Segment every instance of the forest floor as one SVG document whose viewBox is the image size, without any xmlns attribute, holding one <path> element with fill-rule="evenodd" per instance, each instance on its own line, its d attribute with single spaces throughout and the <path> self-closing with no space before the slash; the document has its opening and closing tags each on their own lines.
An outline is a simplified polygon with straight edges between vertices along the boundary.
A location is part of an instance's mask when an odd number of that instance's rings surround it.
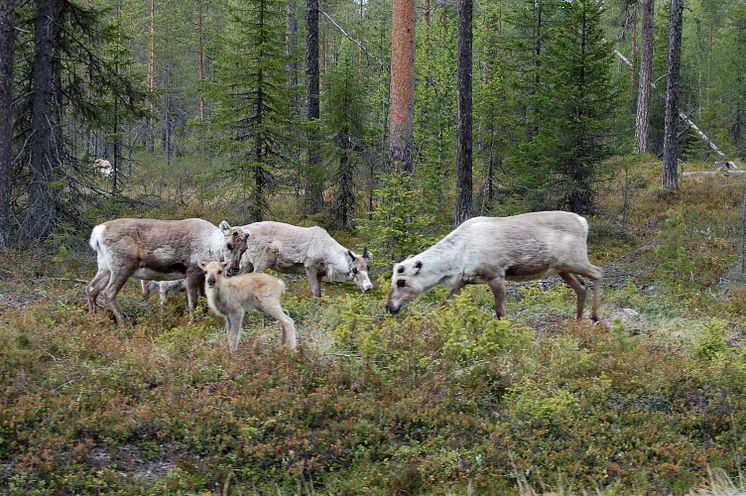
<svg viewBox="0 0 746 496">
<path fill-rule="evenodd" d="M 119 329 L 108 314 L 87 315 L 83 301 L 84 283 L 96 272 L 93 254 L 50 244 L 33 253 L 0 253 L 0 492 L 7 494 L 560 494 L 733 494 L 746 492 L 746 291 L 737 266 L 744 178 L 718 176 L 685 178 L 680 193 L 665 196 L 656 188 L 653 173 L 640 167 L 600 192 L 598 216 L 591 216 L 591 261 L 606 268 L 601 324 L 573 321 L 574 293 L 556 280 L 510 285 L 506 320 L 495 320 L 488 287 L 471 286 L 448 306 L 443 305 L 446 289 L 432 290 L 394 318 L 382 310 L 388 285 L 386 267 L 377 267 L 374 290 L 363 295 L 350 284 L 324 284 L 322 299 L 311 298 L 304 279 L 282 275 L 289 285 L 283 304 L 297 324 L 299 347 L 295 354 L 279 347 L 279 325 L 260 313 L 248 313 L 238 354 L 229 355 L 221 321 L 201 305 L 194 323 L 186 318 L 184 296 L 172 295 L 162 310 L 155 298 L 144 302 L 135 280 L 127 284 L 119 300 L 132 325 Z M 364 243 L 362 235 L 344 241 Z"/>
</svg>

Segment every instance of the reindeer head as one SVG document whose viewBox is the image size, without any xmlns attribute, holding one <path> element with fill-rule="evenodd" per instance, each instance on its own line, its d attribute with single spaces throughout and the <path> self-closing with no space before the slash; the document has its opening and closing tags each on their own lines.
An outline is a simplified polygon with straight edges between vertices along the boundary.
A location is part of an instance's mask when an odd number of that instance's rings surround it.
<svg viewBox="0 0 746 496">
<path fill-rule="evenodd" d="M 226 274 L 230 276 L 235 275 L 239 272 L 241 258 L 247 248 L 250 235 L 250 230 L 240 227 L 231 227 L 225 220 L 220 223 L 219 227 L 223 233 L 224 237 L 224 254 L 225 264 L 228 268 Z"/>
<path fill-rule="evenodd" d="M 205 277 L 206 283 L 209 288 L 214 288 L 215 286 L 223 276 L 225 265 L 224 263 L 212 261 L 213 262 L 200 262 L 200 267 L 205 273 Z"/>
<path fill-rule="evenodd" d="M 349 265 L 349 277 L 354 280 L 359 289 L 363 292 L 365 292 L 373 287 L 368 274 L 368 262 L 372 257 L 372 253 L 365 247 L 362 255 L 358 255 L 348 249 L 347 253 Z"/>
<path fill-rule="evenodd" d="M 385 309 L 389 312 L 395 315 L 399 312 L 404 305 L 414 299 L 421 293 L 426 290 L 425 280 L 420 273 L 423 267 L 423 261 L 415 257 L 410 257 L 403 261 L 394 265 L 394 267 L 391 284 Z"/>
</svg>

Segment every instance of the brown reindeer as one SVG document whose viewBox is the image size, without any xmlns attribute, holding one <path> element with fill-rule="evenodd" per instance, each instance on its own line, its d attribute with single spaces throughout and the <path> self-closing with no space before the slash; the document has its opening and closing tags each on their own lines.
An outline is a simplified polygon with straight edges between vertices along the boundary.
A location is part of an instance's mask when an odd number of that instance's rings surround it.
<svg viewBox="0 0 746 496">
<path fill-rule="evenodd" d="M 109 306 L 120 326 L 126 322 L 117 299 L 118 293 L 130 277 L 148 280 L 160 280 L 167 281 L 185 278 L 189 311 L 191 317 L 198 300 L 203 273 L 199 266 L 200 259 L 222 259 L 224 255 L 224 237 L 220 229 L 211 223 L 201 219 L 167 220 L 120 218 L 97 225 L 92 232 L 89 245 L 97 252 L 98 271 L 87 287 L 86 294 L 89 312 L 95 313 L 98 307 Z"/>
<path fill-rule="evenodd" d="M 200 267 L 205 272 L 206 282 L 205 290 L 210 308 L 225 320 L 227 336 L 231 353 L 237 352 L 245 311 L 252 309 L 256 309 L 271 316 L 281 324 L 281 343 L 292 349 L 296 348 L 296 337 L 294 321 L 287 314 L 280 304 L 280 299 L 285 290 L 285 284 L 281 280 L 262 273 L 253 273 L 230 277 L 225 276 L 225 264 L 221 262 L 201 262 Z"/>
</svg>

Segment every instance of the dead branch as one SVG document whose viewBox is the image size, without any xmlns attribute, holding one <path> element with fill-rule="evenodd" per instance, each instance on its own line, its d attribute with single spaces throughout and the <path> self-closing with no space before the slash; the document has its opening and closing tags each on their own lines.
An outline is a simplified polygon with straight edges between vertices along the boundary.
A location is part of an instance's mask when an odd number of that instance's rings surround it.
<svg viewBox="0 0 746 496">
<path fill-rule="evenodd" d="M 385 63 L 373 55 L 363 46 L 361 42 L 353 38 L 333 19 L 329 15 L 323 11 L 319 10 L 320 15 L 321 14 L 347 38 L 354 43 L 370 58 L 377 61 L 381 68 L 381 69 L 385 69 Z"/>
</svg>

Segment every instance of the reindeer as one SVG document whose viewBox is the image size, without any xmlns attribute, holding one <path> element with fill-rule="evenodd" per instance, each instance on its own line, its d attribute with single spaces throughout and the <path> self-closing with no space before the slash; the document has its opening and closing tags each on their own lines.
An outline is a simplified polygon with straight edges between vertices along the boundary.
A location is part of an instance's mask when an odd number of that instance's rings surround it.
<svg viewBox="0 0 746 496">
<path fill-rule="evenodd" d="M 161 308 L 166 304 L 168 292 L 181 292 L 186 290 L 186 279 L 178 279 L 171 281 L 155 281 L 153 280 L 149 281 L 141 280 L 141 293 L 146 302 L 149 298 L 151 293 L 157 289 L 159 293 L 159 301 Z M 202 291 L 199 292 L 203 295 Z"/>
<path fill-rule="evenodd" d="M 238 347 L 244 315 L 247 310 L 256 309 L 271 316 L 281 324 L 281 343 L 294 350 L 296 346 L 295 322 L 287 314 L 280 304 L 280 299 L 285 290 L 284 282 L 267 274 L 257 273 L 250 273 L 232 277 L 224 277 L 225 264 L 221 262 L 201 262 L 200 266 L 206 277 L 205 290 L 209 306 L 214 312 L 225 320 L 228 340 L 231 353 L 235 353 Z"/>
<path fill-rule="evenodd" d="M 111 174 L 113 169 L 111 163 L 105 159 L 97 158 L 94 162 L 94 166 L 99 175 L 104 178 L 108 178 Z"/>
<path fill-rule="evenodd" d="M 321 226 L 301 227 L 273 221 L 258 222 L 240 227 L 232 227 L 225 221 L 219 225 L 226 237 L 226 264 L 229 268 L 229 275 L 241 272 L 259 272 L 269 268 L 282 273 L 305 273 L 311 293 L 317 297 L 321 297 L 321 280 L 323 276 L 332 281 L 343 281 L 352 279 L 361 291 L 365 292 L 373 287 L 368 275 L 368 260 L 373 256 L 366 246 L 360 256 L 338 243 Z"/>
<path fill-rule="evenodd" d="M 223 259 L 225 241 L 221 230 L 211 223 L 201 219 L 167 220 L 119 218 L 95 226 L 90 237 L 90 245 L 97 253 L 98 271 L 87 287 L 86 294 L 89 313 L 95 313 L 98 307 L 108 305 L 113 313 L 118 325 L 124 324 L 125 320 L 117 299 L 117 295 L 130 276 L 146 280 L 164 280 L 169 281 L 185 278 L 189 311 L 192 318 L 203 279 L 203 273 L 199 266 L 200 259 Z M 96 301 L 100 294 L 103 305 Z"/>
<path fill-rule="evenodd" d="M 443 284 L 451 289 L 448 299 L 456 295 L 467 284 L 488 284 L 494 295 L 497 318 L 504 317 L 504 280 L 517 281 L 538 279 L 557 273 L 577 294 L 576 319 L 582 320 L 586 291 L 578 276 L 589 277 L 593 282 L 593 304 L 591 319 L 598 322 L 602 269 L 589 263 L 587 256 L 588 221 L 575 213 L 560 211 L 548 211 L 523 214 L 504 218 L 477 217 L 467 220 L 440 241 L 425 251 L 394 265 L 391 285 L 385 309 L 393 314 L 398 313 L 403 306 L 420 294 L 439 284 Z"/>
</svg>

